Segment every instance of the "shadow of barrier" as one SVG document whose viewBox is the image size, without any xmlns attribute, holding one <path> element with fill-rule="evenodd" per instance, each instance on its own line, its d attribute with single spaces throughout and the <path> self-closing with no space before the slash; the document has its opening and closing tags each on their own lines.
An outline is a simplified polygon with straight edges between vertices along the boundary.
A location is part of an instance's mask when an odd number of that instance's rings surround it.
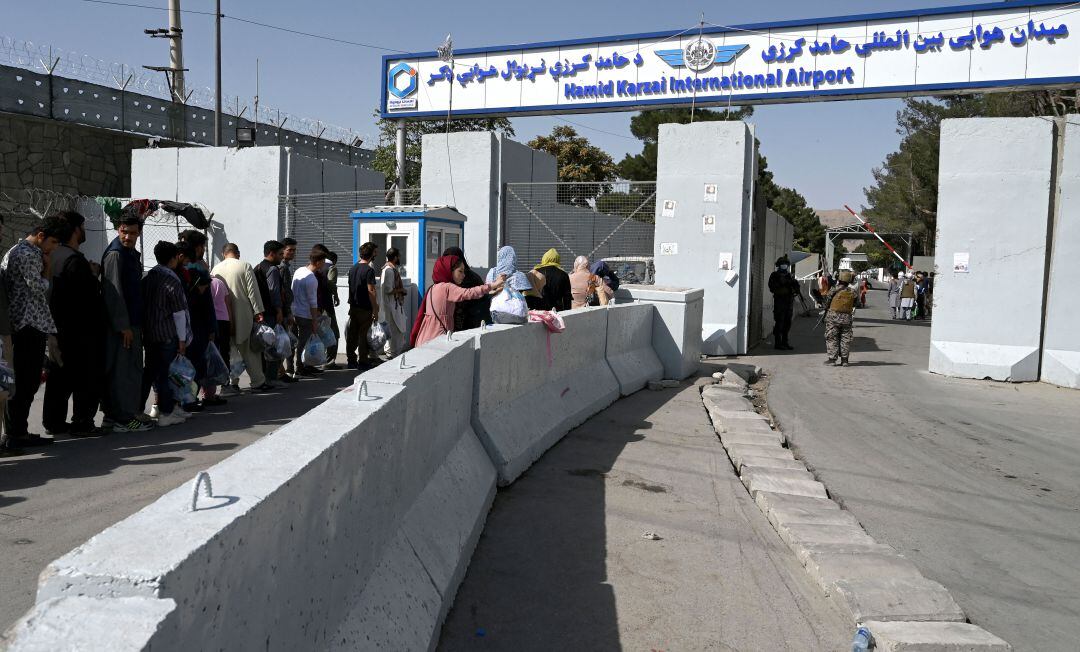
<svg viewBox="0 0 1080 652">
<path fill-rule="evenodd" d="M 235 500 L 193 511 L 192 484 L 184 484 L 50 564 L 40 575 L 36 606 L 0 640 L 8 650 L 70 649 L 155 650 L 433 649 L 479 537 L 498 485 L 509 484 L 570 430 L 619 398 L 664 375 L 656 344 L 674 337 L 652 304 L 635 303 L 565 312 L 566 332 L 549 336 L 542 324 L 491 327 L 442 337 L 357 377 L 357 382 L 292 422 L 208 469 L 214 491 Z"/>
</svg>

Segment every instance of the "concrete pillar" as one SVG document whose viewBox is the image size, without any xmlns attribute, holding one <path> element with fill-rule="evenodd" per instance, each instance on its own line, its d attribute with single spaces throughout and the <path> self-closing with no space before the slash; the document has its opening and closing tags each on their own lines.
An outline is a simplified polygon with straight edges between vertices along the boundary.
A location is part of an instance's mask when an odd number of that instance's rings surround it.
<svg viewBox="0 0 1080 652">
<path fill-rule="evenodd" d="M 934 303 L 929 370 L 943 375 L 1027 382 L 1038 378 L 1042 325 L 1054 139 L 1052 121 L 1039 118 L 980 118 L 944 120 L 941 127 Z M 953 267 L 966 262 L 966 269 Z"/>
<path fill-rule="evenodd" d="M 754 135 L 751 127 L 741 122 L 704 122 L 688 125 L 670 124 L 660 125 L 659 136 L 654 254 L 657 286 L 704 288 L 702 351 L 709 356 L 746 353 L 749 305 L 751 212 L 756 164 Z M 674 201 L 674 217 L 664 217 L 665 202 Z M 721 260 L 730 262 L 730 270 L 721 269 Z"/>
<path fill-rule="evenodd" d="M 555 182 L 557 178 L 557 163 L 553 156 L 502 137 L 492 132 L 457 132 L 448 134 L 424 135 L 422 142 L 421 203 L 431 205 L 451 205 L 468 217 L 464 232 L 464 252 L 472 267 L 488 268 L 494 265 L 496 252 L 502 239 L 501 225 L 504 184 L 522 182 Z"/>
<path fill-rule="evenodd" d="M 1059 156 L 1059 167 L 1057 177 L 1057 205 L 1055 209 L 1051 246 L 1041 365 L 1041 380 L 1066 387 L 1080 388 L 1080 340 L 1077 336 L 1080 319 L 1080 304 L 1075 271 L 1076 261 L 1080 259 L 1080 117 L 1070 116 L 1064 124 L 1064 138 L 1057 141 L 1062 146 Z"/>
</svg>

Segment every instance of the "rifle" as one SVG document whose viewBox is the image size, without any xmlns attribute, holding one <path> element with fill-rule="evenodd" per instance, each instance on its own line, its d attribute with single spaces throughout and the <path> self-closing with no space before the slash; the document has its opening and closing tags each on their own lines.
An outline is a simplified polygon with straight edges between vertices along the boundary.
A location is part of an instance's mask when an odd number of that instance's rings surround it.
<svg viewBox="0 0 1080 652">
<path fill-rule="evenodd" d="M 821 315 L 815 324 L 812 328 L 812 333 L 819 326 L 823 323 L 828 312 L 828 309 L 823 310 Z"/>
</svg>

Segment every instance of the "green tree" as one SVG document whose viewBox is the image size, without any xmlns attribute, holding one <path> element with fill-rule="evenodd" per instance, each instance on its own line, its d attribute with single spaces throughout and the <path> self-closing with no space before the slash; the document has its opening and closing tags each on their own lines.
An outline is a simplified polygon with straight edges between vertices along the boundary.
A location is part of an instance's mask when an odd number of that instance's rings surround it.
<svg viewBox="0 0 1080 652">
<path fill-rule="evenodd" d="M 590 143 L 588 139 L 579 135 L 573 127 L 566 125 L 560 125 L 553 128 L 550 135 L 537 137 L 527 143 L 529 147 L 549 153 L 557 159 L 559 181 L 574 182 L 603 182 L 615 179 L 617 171 L 612 157 L 601 149 Z"/>
<path fill-rule="evenodd" d="M 411 121 L 406 122 L 406 178 L 403 187 L 417 187 L 420 183 L 422 136 L 430 134 L 447 133 L 448 121 L 444 119 L 429 120 Z M 377 122 L 379 133 L 373 164 L 373 168 L 385 175 L 387 188 L 395 181 L 397 175 L 396 166 L 396 136 L 397 120 L 380 118 Z M 478 119 L 474 118 L 450 118 L 449 123 L 449 132 L 493 131 L 507 137 L 515 137 L 515 132 L 509 119 L 504 117 Z"/>
<path fill-rule="evenodd" d="M 1080 100 L 1076 91 L 1051 90 L 1044 91 L 947 96 L 931 99 L 908 99 L 897 114 L 898 132 L 902 137 L 899 149 L 887 155 L 882 165 L 873 170 L 874 185 L 864 190 L 867 205 L 863 213 L 877 230 L 912 231 L 914 254 L 932 255 L 936 229 L 938 189 L 938 171 L 941 120 L 949 118 L 991 117 L 1058 116 L 1080 112 Z"/>
</svg>

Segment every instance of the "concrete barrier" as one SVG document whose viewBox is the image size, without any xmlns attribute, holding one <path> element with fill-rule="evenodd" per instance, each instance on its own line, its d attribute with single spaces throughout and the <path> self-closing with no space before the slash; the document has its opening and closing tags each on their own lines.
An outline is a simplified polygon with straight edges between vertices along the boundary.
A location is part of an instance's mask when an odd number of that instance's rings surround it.
<svg viewBox="0 0 1080 652">
<path fill-rule="evenodd" d="M 137 597 L 110 599 L 82 597 L 52 598 L 40 603 L 0 637 L 0 648 L 8 652 L 42 652 L 107 650 L 111 652 L 125 652 L 141 650 L 173 649 L 176 645 L 175 616 L 176 603 L 172 600 Z"/>
<path fill-rule="evenodd" d="M 567 326 L 564 333 L 550 335 L 540 323 L 489 328 L 485 331 L 471 331 L 479 347 L 472 425 L 496 467 L 500 487 L 509 484 L 571 429 L 616 400 L 619 395 L 619 384 L 605 357 L 609 310 L 602 308 L 586 308 L 560 313 Z"/>
<path fill-rule="evenodd" d="M 199 511 L 190 512 L 191 485 L 180 487 L 54 562 L 42 573 L 38 602 L 65 596 L 170 598 L 177 603 L 175 633 L 160 649 L 311 649 L 339 647 L 367 650 L 408 641 L 403 649 L 431 649 L 477 539 L 494 493 L 495 472 L 469 426 L 474 348 L 471 339 L 439 343 L 410 354 L 407 370 L 370 372 L 360 378 L 368 380 L 368 396 L 358 400 L 354 389 L 339 393 L 314 410 L 208 470 L 218 497 L 204 500 Z"/>
<path fill-rule="evenodd" d="M 1044 330 L 1042 346 L 1040 379 L 1045 382 L 1071 388 L 1080 388 L 1080 344 L 1076 336 L 1077 325 L 1080 321 L 1080 302 L 1076 301 L 1077 294 L 1073 271 L 1080 253 L 1080 163 L 1080 118 L 1070 115 L 1063 123 L 1058 122 L 1058 129 L 1064 129 L 1064 143 L 1058 175 L 1059 200 L 1055 213 L 1049 258 Z"/>
<path fill-rule="evenodd" d="M 644 388 L 649 380 L 658 380 L 664 377 L 663 365 L 652 346 L 655 308 L 652 304 L 622 304 L 608 306 L 608 319 L 606 353 L 606 359 L 618 381 L 621 395 L 626 396 Z"/>
<path fill-rule="evenodd" d="M 702 319 L 704 303 L 704 289 L 674 288 L 654 286 L 622 285 L 616 295 L 617 304 L 638 301 L 652 304 L 655 308 L 653 330 L 653 349 L 663 364 L 665 378 L 684 379 L 697 372 L 702 351 Z"/>
</svg>

